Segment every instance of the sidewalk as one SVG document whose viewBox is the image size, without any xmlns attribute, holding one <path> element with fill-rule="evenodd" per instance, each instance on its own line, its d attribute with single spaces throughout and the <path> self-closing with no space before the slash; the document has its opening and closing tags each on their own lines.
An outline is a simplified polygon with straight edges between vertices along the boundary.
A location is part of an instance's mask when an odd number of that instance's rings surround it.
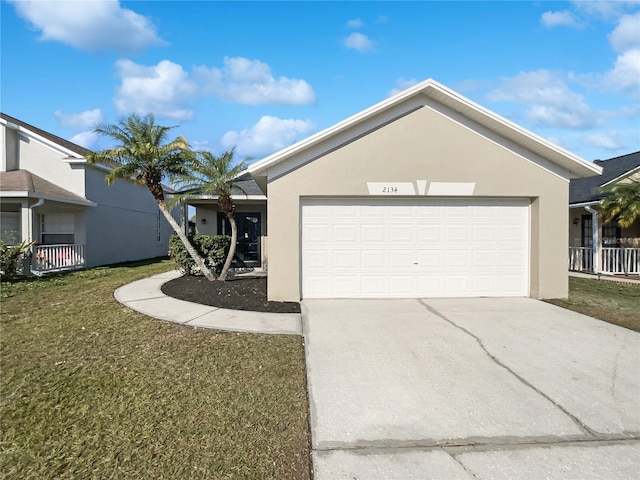
<svg viewBox="0 0 640 480">
<path fill-rule="evenodd" d="M 127 307 L 151 317 L 162 320 L 197 327 L 240 332 L 271 334 L 283 334 L 302 335 L 301 315 L 294 313 L 267 313 L 224 309 L 185 301 L 166 296 L 161 290 L 161 286 L 165 283 L 180 276 L 180 272 L 176 270 L 147 278 L 122 286 L 114 292 L 115 299 Z"/>
</svg>

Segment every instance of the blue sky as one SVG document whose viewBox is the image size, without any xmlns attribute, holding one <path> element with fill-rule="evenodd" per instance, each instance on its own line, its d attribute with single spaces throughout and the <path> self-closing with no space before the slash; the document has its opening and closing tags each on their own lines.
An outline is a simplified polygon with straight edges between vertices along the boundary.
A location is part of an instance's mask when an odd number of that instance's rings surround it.
<svg viewBox="0 0 640 480">
<path fill-rule="evenodd" d="M 587 159 L 608 158 L 640 150 L 640 1 L 556 2 L 303 2 L 53 1 L 1 1 L 1 65 L 0 107 L 3 112 L 94 150 L 110 145 L 91 131 L 97 122 L 114 123 L 125 114 L 154 112 L 160 124 L 180 126 L 173 131 L 184 136 L 197 148 L 220 152 L 236 145 L 238 157 L 260 158 L 354 114 L 419 81 L 432 78 L 480 104 Z"/>
</svg>

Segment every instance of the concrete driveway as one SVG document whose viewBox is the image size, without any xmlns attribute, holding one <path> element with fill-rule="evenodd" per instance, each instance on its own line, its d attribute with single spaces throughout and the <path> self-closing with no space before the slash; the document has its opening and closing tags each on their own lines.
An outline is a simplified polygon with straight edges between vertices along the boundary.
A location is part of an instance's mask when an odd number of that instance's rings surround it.
<svg viewBox="0 0 640 480">
<path fill-rule="evenodd" d="M 532 299 L 342 300 L 314 300 L 302 302 L 311 412 L 313 458 L 316 480 L 337 479 L 607 479 L 638 479 L 640 472 L 640 334 Z"/>
</svg>

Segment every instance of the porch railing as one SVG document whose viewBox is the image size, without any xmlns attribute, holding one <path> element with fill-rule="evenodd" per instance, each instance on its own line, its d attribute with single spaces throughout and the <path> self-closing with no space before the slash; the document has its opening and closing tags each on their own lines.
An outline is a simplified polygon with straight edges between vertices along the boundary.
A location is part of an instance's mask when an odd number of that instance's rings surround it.
<svg viewBox="0 0 640 480">
<path fill-rule="evenodd" d="M 602 271 L 607 273 L 618 274 L 640 274 L 640 248 L 610 248 L 606 247 L 602 249 Z"/>
<path fill-rule="evenodd" d="M 81 268 L 85 267 L 85 245 L 69 244 L 62 244 L 60 245 L 39 245 L 33 247 L 33 252 L 31 266 L 32 273 L 37 275 Z"/>
<path fill-rule="evenodd" d="M 574 271 L 580 271 L 593 272 L 593 249 L 589 247 L 569 247 L 569 270 Z"/>
<path fill-rule="evenodd" d="M 601 249 L 601 257 L 600 272 L 611 274 L 631 274 L 635 275 L 640 274 L 640 248 L 611 247 L 605 247 Z M 590 247 L 569 247 L 569 270 L 574 271 L 589 272 L 593 272 L 593 249 Z"/>
</svg>

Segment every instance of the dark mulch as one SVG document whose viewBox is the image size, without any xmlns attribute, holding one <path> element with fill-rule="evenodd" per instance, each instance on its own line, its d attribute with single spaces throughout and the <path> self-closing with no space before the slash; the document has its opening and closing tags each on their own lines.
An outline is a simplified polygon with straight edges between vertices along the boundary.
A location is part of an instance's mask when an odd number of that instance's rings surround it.
<svg viewBox="0 0 640 480">
<path fill-rule="evenodd" d="M 242 277 L 230 278 L 223 282 L 215 280 L 211 282 L 200 276 L 189 276 L 185 275 L 164 284 L 161 288 L 162 292 L 169 296 L 183 300 L 221 308 L 263 312 L 286 313 L 300 313 L 300 305 L 296 302 L 276 302 L 267 300 L 267 277 Z"/>
</svg>

